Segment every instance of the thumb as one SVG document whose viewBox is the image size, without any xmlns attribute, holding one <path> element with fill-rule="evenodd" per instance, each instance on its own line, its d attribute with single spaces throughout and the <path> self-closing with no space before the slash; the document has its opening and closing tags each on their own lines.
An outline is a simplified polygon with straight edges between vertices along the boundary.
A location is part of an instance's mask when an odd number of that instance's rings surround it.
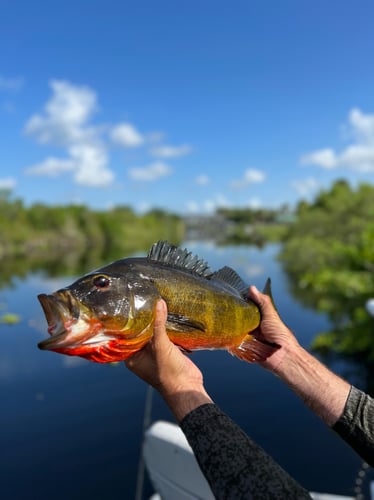
<svg viewBox="0 0 374 500">
<path fill-rule="evenodd" d="M 162 299 L 159 299 L 156 304 L 155 311 L 155 315 L 153 331 L 153 344 L 162 344 L 168 338 L 166 332 L 167 308 L 166 302 Z"/>
<path fill-rule="evenodd" d="M 258 306 L 261 312 L 262 316 L 266 316 L 268 317 L 272 316 L 275 318 L 279 318 L 279 315 L 274 306 L 271 297 L 268 295 L 260 292 L 254 285 L 249 288 L 249 296 L 252 301 Z"/>
</svg>

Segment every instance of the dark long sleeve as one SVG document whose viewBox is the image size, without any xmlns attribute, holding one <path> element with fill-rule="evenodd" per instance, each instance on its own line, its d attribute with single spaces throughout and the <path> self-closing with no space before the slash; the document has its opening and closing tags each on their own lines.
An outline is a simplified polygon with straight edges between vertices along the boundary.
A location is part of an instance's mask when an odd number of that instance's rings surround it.
<svg viewBox="0 0 374 500">
<path fill-rule="evenodd" d="M 255 443 L 225 414 L 215 404 L 205 404 L 190 412 L 182 421 L 180 425 L 187 439 L 193 450 L 201 469 L 209 484 L 217 500 L 276 500 L 311 499 L 310 494 L 292 478 L 261 448 Z"/>
<path fill-rule="evenodd" d="M 360 456 L 364 460 L 371 466 L 374 467 L 374 399 L 363 392 L 352 386 L 347 400 L 343 414 L 333 427 L 333 428 Z"/>
</svg>

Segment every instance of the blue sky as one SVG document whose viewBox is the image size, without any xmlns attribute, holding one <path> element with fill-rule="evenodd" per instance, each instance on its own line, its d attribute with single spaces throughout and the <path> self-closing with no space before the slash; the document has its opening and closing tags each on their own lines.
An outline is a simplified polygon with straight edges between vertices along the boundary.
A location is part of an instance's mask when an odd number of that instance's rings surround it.
<svg viewBox="0 0 374 500">
<path fill-rule="evenodd" d="M 28 204 L 39 202 L 50 204 L 84 203 L 95 208 L 106 209 L 118 204 L 131 206 L 139 212 L 156 207 L 179 213 L 209 213 L 220 207 L 278 207 L 286 203 L 292 207 L 301 198 L 311 199 L 320 188 L 327 188 L 336 178 L 344 178 L 353 184 L 374 181 L 374 3 L 368 0 L 264 0 L 260 1 L 182 0 L 29 1 L 3 0 L 0 6 L 0 187 L 8 187 Z"/>
</svg>

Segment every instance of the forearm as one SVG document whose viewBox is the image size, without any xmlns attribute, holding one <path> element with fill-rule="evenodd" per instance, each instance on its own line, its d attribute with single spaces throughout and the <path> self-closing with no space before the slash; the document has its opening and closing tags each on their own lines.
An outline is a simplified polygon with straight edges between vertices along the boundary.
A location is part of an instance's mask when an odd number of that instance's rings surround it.
<svg viewBox="0 0 374 500">
<path fill-rule="evenodd" d="M 264 450 L 255 443 L 226 415 L 215 404 L 207 404 L 199 407 L 185 416 L 181 423 L 181 427 L 194 452 L 203 473 L 210 485 L 216 500 L 240 499 L 267 500 L 278 498 L 283 499 L 310 499 L 310 495 L 271 458 Z"/>
<path fill-rule="evenodd" d="M 285 349 L 285 353 L 281 362 L 274 371 L 305 403 L 308 407 L 320 417 L 326 424 L 330 426 L 334 425 L 343 413 L 350 389 L 350 385 L 331 371 L 299 345 L 295 344 Z"/>
</svg>

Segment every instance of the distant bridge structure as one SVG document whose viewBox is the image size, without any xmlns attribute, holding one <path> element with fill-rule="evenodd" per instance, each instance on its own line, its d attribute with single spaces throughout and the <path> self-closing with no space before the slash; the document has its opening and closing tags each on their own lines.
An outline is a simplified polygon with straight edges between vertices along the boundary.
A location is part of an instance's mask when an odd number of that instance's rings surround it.
<svg viewBox="0 0 374 500">
<path fill-rule="evenodd" d="M 193 239 L 207 240 L 211 239 L 218 240 L 223 239 L 228 234 L 234 223 L 228 220 L 223 216 L 219 214 L 217 214 L 210 216 L 203 216 L 197 215 L 184 217 L 185 231 L 185 235 L 186 239 L 195 240 Z"/>
</svg>

